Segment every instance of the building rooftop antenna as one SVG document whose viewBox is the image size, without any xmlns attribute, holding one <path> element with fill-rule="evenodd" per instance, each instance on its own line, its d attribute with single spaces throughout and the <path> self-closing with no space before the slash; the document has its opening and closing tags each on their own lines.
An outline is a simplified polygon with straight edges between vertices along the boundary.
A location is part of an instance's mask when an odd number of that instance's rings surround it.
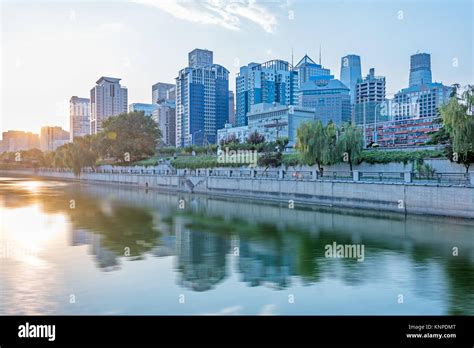
<svg viewBox="0 0 474 348">
<path fill-rule="evenodd" d="M 320 43 L 319 50 L 319 65 L 323 64 L 322 63 L 321 58 L 321 45 Z"/>
</svg>

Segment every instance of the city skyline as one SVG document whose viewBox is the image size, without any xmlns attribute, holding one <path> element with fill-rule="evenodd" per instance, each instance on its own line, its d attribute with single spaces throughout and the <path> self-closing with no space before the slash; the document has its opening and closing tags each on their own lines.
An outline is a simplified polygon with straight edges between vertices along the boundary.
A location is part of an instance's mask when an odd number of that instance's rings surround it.
<svg viewBox="0 0 474 348">
<path fill-rule="evenodd" d="M 363 1 L 358 3 L 293 1 L 289 2 L 246 2 L 223 5 L 208 3 L 209 7 L 203 7 L 201 2 L 187 3 L 136 1 L 120 1 L 109 7 L 105 2 L 80 4 L 67 2 L 57 3 L 46 2 L 47 6 L 25 3 L 2 2 L 2 91 L 0 132 L 11 129 L 38 132 L 43 125 L 58 125 L 69 131 L 69 100 L 71 96 L 88 97 L 90 88 L 99 76 L 117 76 L 129 90 L 129 103 L 148 103 L 151 97 L 150 87 L 158 81 L 174 83 L 180 69 L 186 65 L 187 53 L 197 47 L 214 51 L 214 59 L 230 71 L 229 89 L 235 92 L 235 77 L 241 67 L 252 62 L 262 63 L 273 59 L 292 60 L 296 64 L 306 53 L 319 63 L 319 46 L 322 45 L 322 64 L 339 79 L 340 61 L 343 56 L 354 54 L 361 56 L 362 76 L 367 75 L 371 67 L 387 79 L 387 93 L 389 97 L 408 85 L 409 57 L 418 51 L 430 53 L 434 80 L 449 85 L 454 83 L 467 84 L 473 82 L 472 61 L 472 36 L 466 28 L 472 25 L 472 3 L 460 0 L 452 4 L 435 3 L 426 8 L 423 1 L 412 4 L 404 3 L 381 3 L 376 6 L 359 6 Z M 315 7 L 328 14 L 315 22 L 304 9 Z M 222 6 L 222 18 L 210 15 L 209 6 Z M 41 83 L 41 93 L 33 93 L 38 83 L 25 84 L 27 78 Z M 366 22 L 383 25 L 376 31 L 368 31 Z M 34 107 L 24 107 L 22 103 L 26 94 Z M 124 18 L 119 15 L 125 11 L 133 11 L 133 18 Z M 389 38 L 398 34 L 401 38 L 394 44 Z M 337 32 L 345 33 L 344 40 L 337 40 Z M 86 56 L 87 50 L 98 52 L 91 57 Z M 105 22 L 101 16 L 104 10 L 109 14 Z M 409 34 L 411 39 L 406 42 L 400 39 Z M 28 26 L 36 26 L 32 36 Z M 354 13 L 356 20 L 344 13 Z M 260 22 L 251 14 L 259 14 Z M 324 26 L 333 20 L 334 26 Z M 417 27 L 423 21 L 423 30 Z M 437 20 L 443 18 L 442 26 Z M 166 46 L 166 52 L 159 49 Z M 347 26 L 353 26 L 350 32 Z"/>
</svg>

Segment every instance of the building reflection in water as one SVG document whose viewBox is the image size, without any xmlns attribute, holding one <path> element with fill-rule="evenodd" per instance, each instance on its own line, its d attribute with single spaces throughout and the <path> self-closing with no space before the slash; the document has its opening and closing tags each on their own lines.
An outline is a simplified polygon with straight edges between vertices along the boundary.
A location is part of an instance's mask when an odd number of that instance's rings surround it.
<svg viewBox="0 0 474 348">
<path fill-rule="evenodd" d="M 177 217 L 175 222 L 177 262 L 176 268 L 179 273 L 178 285 L 196 291 L 205 291 L 211 289 L 225 278 L 226 274 L 226 254 L 229 249 L 230 243 L 226 237 L 219 235 L 190 229 L 186 227 L 182 217 Z"/>
<path fill-rule="evenodd" d="M 97 268 L 102 271 L 120 270 L 117 275 L 127 277 L 126 261 L 141 260 L 139 266 L 130 270 L 143 287 L 148 286 L 150 277 L 160 278 L 160 284 L 165 283 L 194 291 L 214 290 L 217 295 L 227 297 L 234 285 L 239 294 L 254 296 L 256 286 L 303 291 L 298 285 L 314 286 L 338 300 L 344 301 L 345 291 L 354 291 L 355 299 L 370 299 L 365 310 L 354 306 L 348 313 L 417 314 L 423 313 L 469 315 L 474 314 L 474 255 L 473 222 L 468 220 L 392 214 L 361 211 L 340 211 L 328 208 L 314 209 L 289 209 L 285 207 L 203 197 L 144 193 L 139 190 L 96 185 L 17 184 L 13 182 L 0 185 L 0 208 L 16 214 L 24 214 L 23 209 L 38 204 L 45 217 L 45 226 L 51 229 L 67 221 L 71 225 L 69 245 L 86 247 Z M 323 248 L 335 241 L 339 244 L 364 244 L 365 256 L 363 263 L 353 259 L 326 259 Z M 41 277 L 36 277 L 41 285 L 36 288 L 28 277 L 31 292 L 28 298 L 46 298 L 41 290 L 60 298 L 61 291 L 50 284 L 45 288 Z M 401 307 L 395 302 L 386 304 L 386 295 L 402 293 L 408 294 L 405 312 L 398 312 Z M 61 263 L 51 262 L 60 272 L 67 272 L 68 268 L 88 257 L 83 253 Z M 89 291 L 102 295 L 102 284 L 114 284 L 109 277 L 98 277 L 100 282 L 87 284 Z M 3 267 L 0 281 L 2 285 L 19 276 L 16 268 Z M 157 274 L 154 267 L 169 266 L 170 260 L 174 262 L 175 275 L 167 271 Z M 177 201 L 186 198 L 186 210 L 177 209 Z M 315 298 L 309 305 L 319 306 L 326 300 Z M 169 299 L 156 295 L 157 305 Z M 76 201 L 76 209 L 70 209 L 71 196 Z M 130 247 L 130 257 L 123 252 L 126 247 Z M 67 219 L 55 219 L 56 214 L 64 215 Z M 238 247 L 239 255 L 233 256 L 234 247 Z M 82 284 L 83 275 L 74 273 Z M 244 283 L 248 288 L 236 285 L 236 281 Z M 19 229 L 18 224 L 11 223 L 12 229 Z M 38 273 L 25 267 L 27 276 L 32 272 Z M 459 248 L 459 252 L 454 256 L 453 247 Z M 160 262 L 159 257 L 167 257 L 166 262 Z M 89 313 L 99 313 L 92 306 Z M 29 212 L 24 218 L 33 220 Z M 21 314 L 21 305 L 14 309 Z M 61 249 L 59 256 L 68 254 Z M 7 306 L 16 304 L 11 299 Z M 16 302 L 23 304 L 25 297 Z M 56 250 L 47 250 L 53 255 Z M 135 301 L 142 301 L 131 295 Z M 150 306 L 148 301 L 143 307 Z"/>
<path fill-rule="evenodd" d="M 120 269 L 124 246 L 132 246 L 132 256 L 125 259 L 131 260 L 148 255 L 152 257 L 173 257 L 178 286 L 194 291 L 205 291 L 215 288 L 233 273 L 238 272 L 240 281 L 251 287 L 263 286 L 275 289 L 287 289 L 299 282 L 308 285 L 330 281 L 342 282 L 343 286 L 362 287 L 369 283 L 377 284 L 382 279 L 400 284 L 408 284 L 420 296 L 433 301 L 439 297 L 441 292 L 447 294 L 447 313 L 461 314 L 472 313 L 474 300 L 470 294 L 473 288 L 472 265 L 473 246 L 470 231 L 472 224 L 464 221 L 445 221 L 433 218 L 412 217 L 402 218 L 398 216 L 382 219 L 354 214 L 338 215 L 332 212 L 295 211 L 290 214 L 278 207 L 247 205 L 202 199 L 190 201 L 185 212 L 176 209 L 176 201 L 181 197 L 147 196 L 160 201 L 152 201 L 149 206 L 139 204 L 143 198 L 135 191 L 126 191 L 135 201 L 128 204 L 112 205 L 107 214 L 96 208 L 101 199 L 88 197 L 87 204 L 79 204 L 84 208 L 71 211 L 56 204 L 70 215 L 73 227 L 71 245 L 90 245 L 89 249 L 100 269 L 107 271 Z M 366 255 L 364 262 L 358 262 L 354 259 L 327 259 L 324 255 L 324 246 L 334 242 L 341 244 L 364 244 Z M 460 256 L 453 258 L 447 245 L 462 245 Z M 280 227 L 273 222 L 279 215 L 287 223 Z M 233 247 L 239 247 L 239 257 L 232 258 Z M 443 231 L 448 225 L 452 229 L 450 238 Z M 232 237 L 237 241 L 231 245 Z"/>
<path fill-rule="evenodd" d="M 106 271 L 112 271 L 120 269 L 120 267 L 118 259 L 118 255 L 114 252 L 103 246 L 103 236 L 99 234 L 92 233 L 84 229 L 74 229 L 73 227 L 71 234 L 71 246 L 90 245 L 89 253 L 94 256 L 97 265 L 101 270 Z"/>
<path fill-rule="evenodd" d="M 242 281 L 247 283 L 251 286 L 258 286 L 264 284 L 279 289 L 288 288 L 291 284 L 291 276 L 296 274 L 296 255 L 288 250 L 281 250 L 279 246 L 274 243 L 261 241 L 259 242 L 252 242 L 244 240 L 240 240 L 240 246 L 239 251 L 240 253 L 238 266 L 239 271 L 242 275 Z M 285 249 L 289 249 L 286 245 Z"/>
<path fill-rule="evenodd" d="M 176 255 L 176 239 L 175 226 L 172 218 L 168 217 L 164 217 L 160 214 L 156 213 L 153 215 L 154 225 L 161 233 L 156 245 L 150 252 L 151 255 L 155 257 L 167 257 Z"/>
</svg>

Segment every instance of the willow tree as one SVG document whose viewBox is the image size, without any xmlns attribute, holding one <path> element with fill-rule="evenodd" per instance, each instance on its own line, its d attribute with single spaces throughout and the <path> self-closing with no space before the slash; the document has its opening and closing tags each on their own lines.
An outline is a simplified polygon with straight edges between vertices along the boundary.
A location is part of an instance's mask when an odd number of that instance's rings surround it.
<svg viewBox="0 0 474 348">
<path fill-rule="evenodd" d="M 324 163 L 325 135 L 324 128 L 320 120 L 313 122 L 306 122 L 300 125 L 300 126 L 297 130 L 297 134 L 296 149 L 299 151 L 302 162 L 307 165 L 312 165 L 317 164 L 319 171 Z"/>
<path fill-rule="evenodd" d="M 464 165 L 467 173 L 472 162 L 474 162 L 474 117 L 473 113 L 474 103 L 474 86 L 469 85 L 459 100 L 456 96 L 452 97 L 448 103 L 440 107 L 440 112 L 444 126 L 450 137 L 452 145 L 452 155 L 451 160 Z"/>
<path fill-rule="evenodd" d="M 358 127 L 350 123 L 347 123 L 343 125 L 338 141 L 339 150 L 342 155 L 343 161 L 349 163 L 350 169 L 352 172 L 353 168 L 353 164 L 359 163 L 361 158 L 363 146 L 363 135 L 362 130 Z"/>
<path fill-rule="evenodd" d="M 338 128 L 331 120 L 324 129 L 324 137 L 323 154 L 322 156 L 323 160 L 323 164 L 328 165 L 332 165 L 340 162 L 340 155 L 338 145 Z"/>
<path fill-rule="evenodd" d="M 98 157 L 98 155 L 94 148 L 94 144 L 95 138 L 92 136 L 87 136 L 83 137 L 76 137 L 72 143 L 68 143 L 63 145 L 56 150 L 53 161 L 54 167 L 63 167 L 70 168 L 76 176 L 80 176 L 82 168 L 94 166 Z"/>
</svg>

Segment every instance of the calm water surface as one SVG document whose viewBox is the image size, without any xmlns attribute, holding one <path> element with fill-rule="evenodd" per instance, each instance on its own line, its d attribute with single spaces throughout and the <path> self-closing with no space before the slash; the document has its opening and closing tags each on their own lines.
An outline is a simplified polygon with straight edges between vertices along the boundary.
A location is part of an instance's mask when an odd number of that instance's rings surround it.
<svg viewBox="0 0 474 348">
<path fill-rule="evenodd" d="M 132 188 L 0 177 L 0 314 L 319 314 L 330 315 L 359 314 L 474 314 L 474 221 L 420 216 L 407 216 L 375 212 L 338 210 L 328 208 L 290 209 L 286 206 L 185 195 L 166 194 Z M 364 244 L 364 260 L 325 258 L 325 245 L 333 244 Z M 459 248 L 459 256 L 453 256 L 453 247 Z M 179 209 L 181 199 L 185 209 Z"/>
</svg>

